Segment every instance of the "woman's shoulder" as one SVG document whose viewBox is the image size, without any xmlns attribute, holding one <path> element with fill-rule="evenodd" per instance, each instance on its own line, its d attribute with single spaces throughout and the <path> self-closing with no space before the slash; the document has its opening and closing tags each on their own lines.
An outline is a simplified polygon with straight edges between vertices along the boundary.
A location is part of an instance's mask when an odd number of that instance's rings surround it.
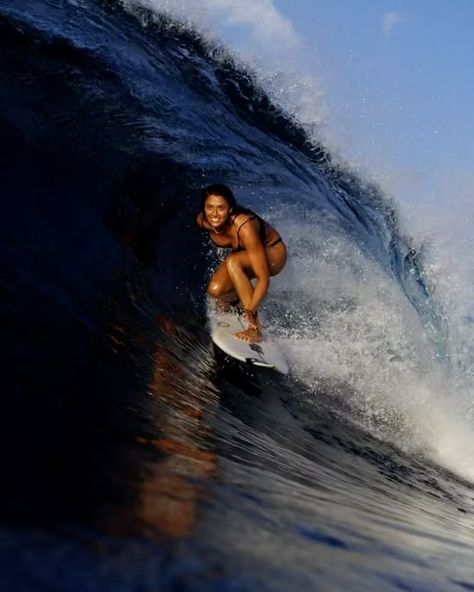
<svg viewBox="0 0 474 592">
<path fill-rule="evenodd" d="M 237 226 L 241 226 L 244 223 L 249 222 L 247 221 L 255 219 L 258 217 L 253 211 L 246 209 L 242 209 L 235 213 L 233 219 L 233 224 L 234 222 Z"/>
</svg>

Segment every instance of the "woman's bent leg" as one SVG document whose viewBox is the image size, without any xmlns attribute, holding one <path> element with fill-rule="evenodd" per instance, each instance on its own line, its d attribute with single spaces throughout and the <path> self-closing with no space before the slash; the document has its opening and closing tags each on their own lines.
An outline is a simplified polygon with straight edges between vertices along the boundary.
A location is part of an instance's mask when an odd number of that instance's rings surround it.
<svg viewBox="0 0 474 592">
<path fill-rule="evenodd" d="M 250 280 L 256 277 L 249 261 L 248 255 L 244 250 L 237 253 L 232 253 L 217 269 L 211 278 L 207 291 L 210 296 L 222 300 L 229 300 L 236 292 L 244 309 L 248 308 L 252 298 L 254 289 Z M 275 276 L 282 270 L 286 262 L 287 251 L 284 244 L 280 243 L 266 250 L 270 275 Z M 257 315 L 252 319 L 247 319 L 250 328 L 235 335 L 240 339 L 254 342 L 262 340 L 261 325 Z"/>
<path fill-rule="evenodd" d="M 255 275 L 249 261 L 247 253 L 244 250 L 239 252 L 230 254 L 228 258 L 219 265 L 209 281 L 207 293 L 214 298 L 232 298 L 232 292 L 239 294 L 239 285 L 243 298 L 240 302 L 244 307 L 250 293 L 250 299 L 253 292 L 253 287 L 250 281 Z M 285 264 L 286 260 L 286 247 L 282 242 L 277 245 L 266 249 L 270 275 L 275 276 L 281 271 Z M 235 269 L 235 273 L 229 275 L 229 269 Z"/>
<path fill-rule="evenodd" d="M 225 262 L 224 260 L 218 267 L 210 279 L 207 289 L 208 295 L 216 299 L 226 299 L 232 298 L 232 296 L 235 292 L 233 284 L 227 272 Z"/>
<path fill-rule="evenodd" d="M 233 253 L 225 260 L 227 273 L 239 298 L 241 304 L 244 310 L 249 308 L 253 295 L 254 288 L 250 280 L 249 276 L 254 277 L 253 272 L 250 267 L 248 257 L 245 252 Z"/>
<path fill-rule="evenodd" d="M 244 309 L 248 309 L 253 296 L 254 288 L 250 280 L 256 277 L 250 264 L 250 260 L 245 250 L 230 254 L 225 261 L 227 275 L 239 297 L 241 303 Z M 275 276 L 282 270 L 286 262 L 287 253 L 284 243 L 280 243 L 265 250 L 266 252 L 270 276 Z"/>
</svg>

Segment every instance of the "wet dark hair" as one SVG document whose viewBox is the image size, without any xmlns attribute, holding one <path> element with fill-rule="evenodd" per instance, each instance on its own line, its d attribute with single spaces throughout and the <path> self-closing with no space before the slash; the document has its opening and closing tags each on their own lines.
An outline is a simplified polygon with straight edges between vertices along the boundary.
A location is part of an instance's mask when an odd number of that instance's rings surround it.
<svg viewBox="0 0 474 592">
<path fill-rule="evenodd" d="M 230 188 L 225 185 L 221 184 L 211 184 L 204 188 L 201 192 L 202 206 L 204 211 L 205 202 L 207 198 L 211 195 L 217 195 L 223 197 L 226 201 L 230 209 L 240 209 L 237 205 L 235 197 L 233 193 Z"/>
</svg>

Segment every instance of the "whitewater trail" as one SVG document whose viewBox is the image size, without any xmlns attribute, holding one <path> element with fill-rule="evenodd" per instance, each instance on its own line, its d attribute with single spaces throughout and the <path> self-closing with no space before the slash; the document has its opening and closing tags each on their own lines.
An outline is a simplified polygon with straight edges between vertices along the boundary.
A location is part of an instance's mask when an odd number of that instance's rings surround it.
<svg viewBox="0 0 474 592">
<path fill-rule="evenodd" d="M 2 0 L 0 69 L 3 214 L 0 219 L 2 267 L 2 459 L 6 477 L 2 492 L 2 550 L 10 559 L 1 577 L 19 589 L 144 590 L 150 588 L 196 590 L 327 590 L 468 589 L 472 580 L 472 425 L 449 369 L 449 327 L 428 281 L 419 254 L 399 231 L 397 212 L 382 193 L 336 163 L 322 143 L 309 142 L 304 129 L 273 103 L 229 54 L 150 11 L 130 14 L 114 2 L 26 1 L 23 6 Z M 292 365 L 289 379 L 232 365 L 212 348 L 205 324 L 205 284 L 216 259 L 195 223 L 200 187 L 216 180 L 232 187 L 241 203 L 254 209 L 281 231 L 290 252 L 288 266 L 272 283 L 264 313 Z"/>
</svg>

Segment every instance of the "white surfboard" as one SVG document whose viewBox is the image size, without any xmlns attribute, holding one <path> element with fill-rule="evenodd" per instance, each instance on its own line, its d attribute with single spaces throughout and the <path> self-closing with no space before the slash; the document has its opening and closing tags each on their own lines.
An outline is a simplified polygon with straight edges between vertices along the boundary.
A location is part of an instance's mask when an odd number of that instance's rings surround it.
<svg viewBox="0 0 474 592">
<path fill-rule="evenodd" d="M 210 320 L 212 340 L 219 348 L 229 355 L 240 361 L 250 363 L 261 367 L 272 368 L 284 374 L 288 374 L 288 365 L 278 345 L 274 342 L 264 333 L 264 338 L 262 342 L 258 343 L 250 343 L 242 341 L 233 336 L 234 334 L 247 328 L 247 324 L 242 316 L 235 313 L 223 313 L 210 309 L 208 312 Z"/>
</svg>

